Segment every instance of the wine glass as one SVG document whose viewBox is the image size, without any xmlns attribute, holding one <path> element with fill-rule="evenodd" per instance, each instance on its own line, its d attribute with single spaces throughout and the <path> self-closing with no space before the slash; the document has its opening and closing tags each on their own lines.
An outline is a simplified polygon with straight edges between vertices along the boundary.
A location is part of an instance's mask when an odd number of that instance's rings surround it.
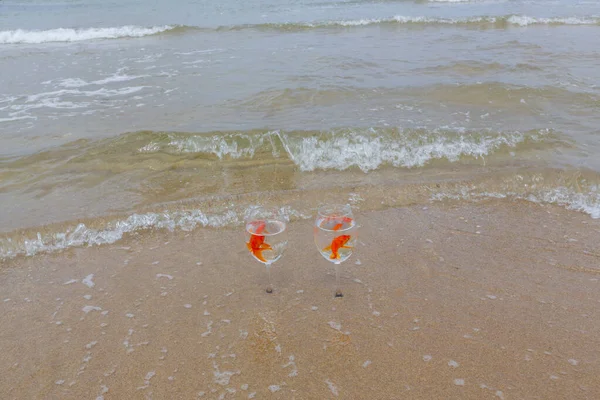
<svg viewBox="0 0 600 400">
<path fill-rule="evenodd" d="M 286 221 L 277 208 L 259 207 L 253 207 L 246 213 L 245 222 L 245 226 L 247 237 L 246 245 L 251 255 L 258 261 L 266 265 L 268 278 L 267 293 L 273 293 L 273 288 L 271 278 L 271 264 L 280 259 L 287 245 Z"/>
<path fill-rule="evenodd" d="M 314 238 L 316 246 L 322 256 L 327 260 L 335 264 L 336 280 L 336 286 L 335 297 L 343 297 L 339 281 L 339 274 L 340 264 L 349 258 L 357 241 L 358 227 L 352 213 L 352 208 L 348 205 L 334 205 L 325 205 L 318 208 L 314 229 Z"/>
</svg>

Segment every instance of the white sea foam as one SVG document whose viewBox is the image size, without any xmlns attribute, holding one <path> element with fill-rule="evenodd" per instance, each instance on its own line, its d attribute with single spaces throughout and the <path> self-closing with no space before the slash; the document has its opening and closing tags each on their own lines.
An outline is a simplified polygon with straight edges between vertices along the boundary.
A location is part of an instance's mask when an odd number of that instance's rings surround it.
<svg viewBox="0 0 600 400">
<path fill-rule="evenodd" d="M 231 133 L 222 135 L 206 136 L 200 136 L 198 135 L 186 137 L 171 135 L 169 146 L 178 153 L 203 153 L 212 154 L 221 159 L 228 157 L 236 159 L 244 157 L 252 158 L 258 150 L 270 143 L 274 156 L 278 156 L 274 142 L 278 132 L 267 132 L 266 134 L 258 135 L 253 135 L 242 133 Z M 144 147 L 145 152 L 153 148 L 151 143 Z"/>
<path fill-rule="evenodd" d="M 85 305 L 82 309 L 83 312 L 87 314 L 88 313 L 92 311 L 101 311 L 102 309 L 102 308 L 95 306 Z"/>
<path fill-rule="evenodd" d="M 469 187 L 462 187 L 454 191 L 435 194 L 431 198 L 432 201 L 449 199 L 450 200 L 466 200 L 501 199 L 506 198 L 524 200 L 535 203 L 548 204 L 553 204 L 564 207 L 570 210 L 579 211 L 587 214 L 596 219 L 600 218 L 600 187 L 594 185 L 588 188 L 584 191 L 575 191 L 566 187 L 546 188 L 538 189 L 528 185 L 522 185 L 522 191 L 508 190 L 489 192 L 475 186 Z"/>
<path fill-rule="evenodd" d="M 600 23 L 600 19 L 596 18 L 589 18 L 567 17 L 543 18 L 539 18 L 526 16 L 514 15 L 507 18 L 507 22 L 510 24 L 522 26 L 535 25 L 595 25 Z"/>
<path fill-rule="evenodd" d="M 93 288 L 95 285 L 94 281 L 93 283 L 94 274 L 89 274 L 89 275 L 85 277 L 82 281 L 82 283 L 90 288 Z"/>
<path fill-rule="evenodd" d="M 225 386 L 229 385 L 232 376 L 241 374 L 240 373 L 240 371 L 223 371 L 221 372 L 218 365 L 214 362 L 213 363 L 214 372 L 213 370 L 214 380 L 214 382 L 220 385 Z"/>
<path fill-rule="evenodd" d="M 118 82 L 122 82 L 143 78 L 148 77 L 148 75 L 121 75 L 117 74 L 106 78 L 90 82 L 89 84 L 92 85 L 102 85 L 110 83 Z"/>
<path fill-rule="evenodd" d="M 173 26 L 164 25 L 151 27 L 127 26 L 118 27 L 96 28 L 79 29 L 61 28 L 46 30 L 26 30 L 20 29 L 14 30 L 0 31 L 0 44 L 20 44 L 22 43 L 35 44 L 51 42 L 72 42 L 99 39 L 113 39 L 131 37 L 141 37 L 155 34 L 167 31 L 173 29 Z"/>
<path fill-rule="evenodd" d="M 589 192 L 575 192 L 565 187 L 561 187 L 553 189 L 544 190 L 537 193 L 532 193 L 524 199 L 534 202 L 555 204 L 566 207 L 568 209 L 579 211 L 589 214 L 592 218 L 596 219 L 600 218 L 600 188 L 594 185 Z"/>
<path fill-rule="evenodd" d="M 291 354 L 288 358 L 289 362 L 285 364 L 281 367 L 284 368 L 291 367 L 291 371 L 288 373 L 288 377 L 294 377 L 298 376 L 298 371 L 297 366 L 295 362 L 295 356 Z"/>
<path fill-rule="evenodd" d="M 456 24 L 479 23 L 495 23 L 498 19 L 495 17 L 471 17 L 454 19 L 450 18 L 444 18 L 430 17 L 418 16 L 414 17 L 408 16 L 396 16 L 392 18 L 391 17 L 390 21 L 404 24 L 416 23 L 435 24 L 449 24 L 453 25 Z"/>
<path fill-rule="evenodd" d="M 465 156 L 480 158 L 487 156 L 502 147 L 515 147 L 526 140 L 539 140 L 547 133 L 543 131 L 526 134 L 519 132 L 469 134 L 458 131 L 449 131 L 438 129 L 422 132 L 416 136 L 411 132 L 391 134 L 379 134 L 378 130 L 374 129 L 367 132 L 349 131 L 342 134 L 335 132 L 319 136 L 303 137 L 282 133 L 278 134 L 289 155 L 302 171 L 313 171 L 319 169 L 333 169 L 344 170 L 355 166 L 366 172 L 373 170 L 385 164 L 408 168 L 420 167 L 435 159 L 446 159 L 453 163 Z"/>
<path fill-rule="evenodd" d="M 67 80 L 66 85 L 72 87 L 71 89 L 63 89 L 32 94 L 24 98 L 23 102 L 7 106 L 11 112 L 10 118 L 4 119 L 0 119 L 0 122 L 5 122 L 22 119 L 37 119 L 37 117 L 32 115 L 22 115 L 34 110 L 46 108 L 64 110 L 70 110 L 86 108 L 90 107 L 95 102 L 97 98 L 101 98 L 101 101 L 105 102 L 107 98 L 116 98 L 139 92 L 148 87 L 146 86 L 136 86 L 113 89 L 102 87 L 96 90 L 82 90 L 75 88 L 79 85 L 82 86 L 87 85 L 87 82 L 76 80 Z"/>
<path fill-rule="evenodd" d="M 34 103 L 18 104 L 12 105 L 10 108 L 15 111 L 14 115 L 26 113 L 32 110 L 44 108 L 59 109 L 63 110 L 74 109 L 87 108 L 92 104 L 89 102 L 79 102 L 75 103 L 70 101 L 62 101 L 58 98 L 44 98 L 39 101 Z M 29 118 L 37 119 L 37 117 L 33 116 L 26 116 Z"/>
<path fill-rule="evenodd" d="M 57 86 L 68 88 L 76 88 L 88 86 L 93 85 L 103 85 L 111 83 L 129 81 L 138 79 L 148 77 L 148 75 L 122 75 L 117 73 L 117 74 L 110 76 L 106 78 L 88 82 L 79 78 L 70 78 L 64 79 L 58 82 Z"/>
<path fill-rule="evenodd" d="M 15 101 L 13 100 L 17 100 L 18 97 L 12 96 L 5 96 L 1 98 L 0 99 L 0 104 L 3 103 L 9 103 Z"/>
<path fill-rule="evenodd" d="M 455 25 L 484 24 L 503 24 L 520 26 L 537 25 L 593 25 L 600 24 L 600 18 L 596 17 L 583 18 L 577 17 L 563 17 L 543 18 L 518 15 L 478 16 L 458 18 L 449 18 L 418 16 L 411 16 L 398 15 L 388 18 L 379 18 L 348 20 L 327 21 L 320 23 L 307 23 L 302 25 L 308 27 L 331 26 L 361 26 L 386 23 L 411 24 L 432 24 Z M 472 0 L 436 0 L 442 2 L 466 2 Z"/>
<path fill-rule="evenodd" d="M 161 229 L 191 231 L 198 227 L 220 227 L 238 225 L 243 221 L 244 211 L 240 212 L 230 210 L 222 214 L 208 215 L 198 210 L 157 213 L 133 214 L 127 218 L 109 223 L 104 228 L 91 228 L 82 223 L 72 229 L 62 232 L 44 235 L 38 232 L 37 237 L 18 241 L 7 239 L 0 239 L 0 259 L 12 258 L 18 255 L 31 256 L 41 252 L 57 252 L 71 247 L 90 246 L 108 244 L 118 241 L 126 234 L 140 230 Z M 281 211 L 285 218 L 293 217 L 308 218 L 302 214 L 292 209 L 283 207 Z"/>
<path fill-rule="evenodd" d="M 332 394 L 337 397 L 339 394 L 339 392 L 337 386 L 330 380 L 329 379 L 325 380 L 325 382 L 327 385 Z"/>
<path fill-rule="evenodd" d="M 28 119 L 37 119 L 37 117 L 31 116 L 18 116 L 18 117 L 0 118 L 0 123 L 7 122 L 15 121 L 19 120 Z"/>
<path fill-rule="evenodd" d="M 85 86 L 89 84 L 85 81 L 79 78 L 68 78 L 62 80 L 58 83 L 58 87 L 59 86 L 70 88 L 75 88 Z M 47 83 L 51 83 L 49 82 L 44 82 Z"/>
<path fill-rule="evenodd" d="M 27 103 L 31 103 L 45 98 L 56 99 L 66 95 L 70 96 L 95 97 L 105 97 L 126 95 L 138 92 L 147 87 L 145 86 L 136 86 L 132 87 L 127 87 L 116 89 L 111 89 L 101 88 L 96 90 L 86 91 L 75 89 L 62 89 L 57 91 L 37 93 L 38 94 L 29 95 L 26 100 Z"/>
<path fill-rule="evenodd" d="M 214 48 L 214 49 L 194 50 L 195 51 L 183 52 L 176 52 L 173 54 L 178 55 L 182 55 L 186 56 L 187 55 L 204 54 L 208 54 L 212 53 L 225 51 L 224 49 L 220 48 Z"/>
<path fill-rule="evenodd" d="M 328 324 L 332 329 L 340 331 L 342 327 L 340 323 L 333 321 L 329 321 Z"/>
<path fill-rule="evenodd" d="M 464 24 L 476 22 L 481 22 L 496 23 L 496 17 L 474 17 L 458 19 L 418 16 L 406 16 L 398 15 L 393 17 L 383 18 L 367 18 L 351 20 L 338 20 L 297 24 L 300 26 L 311 28 L 325 27 L 330 26 L 334 27 L 339 26 L 344 27 L 363 26 L 388 23 L 409 24 Z M 286 25 L 294 25 L 292 24 L 283 24 Z"/>
</svg>

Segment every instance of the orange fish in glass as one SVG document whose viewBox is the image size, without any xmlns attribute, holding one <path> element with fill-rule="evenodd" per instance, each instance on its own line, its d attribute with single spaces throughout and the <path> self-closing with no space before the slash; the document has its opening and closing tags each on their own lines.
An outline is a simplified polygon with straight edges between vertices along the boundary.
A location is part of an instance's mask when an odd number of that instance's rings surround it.
<svg viewBox="0 0 600 400">
<path fill-rule="evenodd" d="M 342 236 L 335 237 L 329 246 L 325 247 L 323 250 L 324 252 L 331 251 L 330 259 L 341 259 L 340 254 L 337 252 L 341 249 L 353 249 L 349 246 L 345 246 L 352 237 L 349 235 L 340 235 Z"/>
<path fill-rule="evenodd" d="M 333 228 L 334 231 L 337 231 L 341 229 L 344 225 L 352 223 L 352 218 L 344 217 L 342 217 L 341 220 L 341 222 L 337 222 L 341 219 L 337 218 L 334 218 L 335 222 L 336 220 L 336 224 Z"/>
<path fill-rule="evenodd" d="M 256 226 L 254 232 L 251 236 L 249 240 L 246 244 L 250 252 L 260 261 L 267 264 L 267 260 L 263 256 L 262 252 L 266 250 L 272 250 L 272 248 L 269 244 L 265 243 L 265 236 L 261 233 L 269 233 L 265 231 L 266 224 L 264 221 L 260 221 L 254 224 Z"/>
<path fill-rule="evenodd" d="M 272 293 L 273 289 L 271 279 L 271 265 L 282 257 L 283 253 L 287 246 L 286 220 L 276 208 L 254 207 L 248 211 L 245 219 L 246 225 L 246 232 L 248 239 L 245 243 L 252 257 L 266 266 L 268 278 L 267 293 Z"/>
<path fill-rule="evenodd" d="M 353 251 L 358 235 L 358 226 L 354 218 L 350 205 L 326 205 L 319 208 L 314 227 L 314 238 L 317 248 L 322 256 L 329 261 L 335 264 L 336 280 L 336 286 L 335 297 L 343 297 L 340 285 L 340 264 L 349 258 Z"/>
</svg>

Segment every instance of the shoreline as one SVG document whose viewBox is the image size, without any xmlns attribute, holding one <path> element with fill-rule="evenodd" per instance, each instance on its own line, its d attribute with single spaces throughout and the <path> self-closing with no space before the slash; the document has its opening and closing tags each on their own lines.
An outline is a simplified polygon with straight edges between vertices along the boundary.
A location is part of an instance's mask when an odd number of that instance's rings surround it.
<svg viewBox="0 0 600 400">
<path fill-rule="evenodd" d="M 333 299 L 334 268 L 319 256 L 312 240 L 311 220 L 293 221 L 288 228 L 290 246 L 273 271 L 275 295 L 264 294 L 265 268 L 247 254 L 242 230 L 198 228 L 191 232 L 155 231 L 129 235 L 117 243 L 11 260 L 0 270 L 1 303 L 0 346 L 5 362 L 0 367 L 0 397 L 63 399 L 96 398 L 241 398 L 324 398 L 356 399 L 437 398 L 475 399 L 548 398 L 592 399 L 600 396 L 600 340 L 595 334 L 600 328 L 600 271 L 595 238 L 600 230 L 600 222 L 580 213 L 553 206 L 520 201 L 492 200 L 476 204 L 439 203 L 356 213 L 362 244 L 342 267 L 343 299 Z"/>
<path fill-rule="evenodd" d="M 540 205 L 551 204 L 582 212 L 595 219 L 600 218 L 600 197 L 596 191 L 597 174 L 590 171 L 514 166 L 506 169 L 456 168 L 449 170 L 432 168 L 425 174 L 421 171 L 413 171 L 399 179 L 396 170 L 386 169 L 366 174 L 359 171 L 320 172 L 311 177 L 287 172 L 276 176 L 285 180 L 285 184 L 278 180 L 276 186 L 257 191 L 252 188 L 262 183 L 260 175 L 251 175 L 246 184 L 240 183 L 247 174 L 240 174 L 234 182 L 238 187 L 234 191 L 244 188 L 245 194 L 210 194 L 186 200 L 133 206 L 125 210 L 114 209 L 107 214 L 88 211 L 87 217 L 79 217 L 76 212 L 66 219 L 52 217 L 54 207 L 43 204 L 25 220 L 8 209 L 0 236 L 0 262 L 21 256 L 60 251 L 80 246 L 117 243 L 125 236 L 160 229 L 190 231 L 201 227 L 230 228 L 241 225 L 245 213 L 256 204 L 278 207 L 292 220 L 310 218 L 320 204 L 344 202 L 365 211 L 381 211 L 389 208 L 421 206 L 446 207 L 463 202 L 479 204 L 500 199 L 510 202 L 525 200 Z M 37 218 L 39 213 L 46 213 L 42 219 Z M 73 210 L 69 207 L 60 206 L 66 210 Z"/>
</svg>

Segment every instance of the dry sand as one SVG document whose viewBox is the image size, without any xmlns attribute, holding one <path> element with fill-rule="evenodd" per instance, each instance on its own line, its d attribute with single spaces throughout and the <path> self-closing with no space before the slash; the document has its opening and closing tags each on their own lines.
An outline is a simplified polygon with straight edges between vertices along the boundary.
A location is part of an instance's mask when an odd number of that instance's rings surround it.
<svg viewBox="0 0 600 400">
<path fill-rule="evenodd" d="M 294 222 L 288 226 L 290 245 L 284 257 L 272 270 L 276 291 L 270 296 L 263 291 L 267 273 L 247 252 L 242 231 L 202 229 L 189 233 L 164 231 L 131 236 L 114 245 L 71 250 L 60 254 L 17 259 L 4 264 L 0 270 L 0 399 L 8 399 L 346 399 L 600 399 L 600 251 L 598 241 L 600 222 L 580 213 L 522 202 L 491 201 L 473 205 L 442 204 L 358 213 L 362 243 L 343 267 L 344 299 L 333 298 L 334 270 L 313 248 L 311 221 Z"/>
</svg>

